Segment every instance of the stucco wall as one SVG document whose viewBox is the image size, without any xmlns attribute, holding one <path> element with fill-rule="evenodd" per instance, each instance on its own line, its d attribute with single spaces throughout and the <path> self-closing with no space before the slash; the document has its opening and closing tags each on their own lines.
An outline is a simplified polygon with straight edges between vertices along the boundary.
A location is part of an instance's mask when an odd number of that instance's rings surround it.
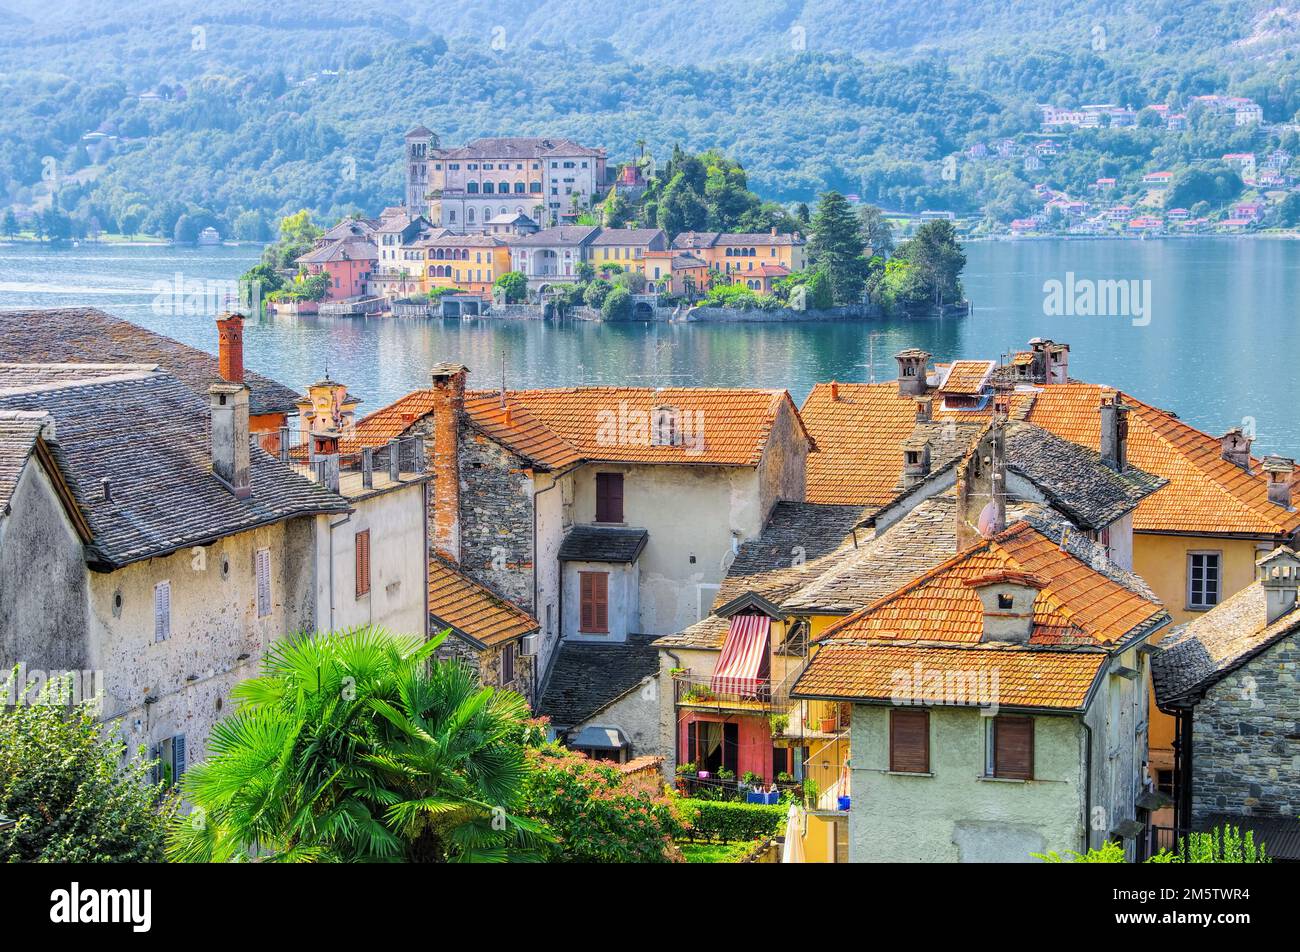
<svg viewBox="0 0 1300 952">
<path fill-rule="evenodd" d="M 639 576 L 637 564 L 614 564 L 572 561 L 564 564 L 564 608 L 563 631 L 565 640 L 597 642 L 625 641 L 629 633 L 639 633 Z M 607 586 L 608 604 L 608 633 L 604 635 L 583 632 L 580 627 L 581 617 L 580 576 L 581 572 L 599 572 L 608 574 Z"/>
<path fill-rule="evenodd" d="M 888 773 L 888 706 L 854 705 L 851 726 L 852 772 L 851 778 L 850 855 L 853 862 L 1032 862 L 1032 851 L 1079 849 L 1083 795 L 1080 782 L 1081 732 L 1078 719 L 1068 717 L 1035 717 L 1035 781 L 984 780 L 985 719 L 977 708 L 931 708 L 931 775 L 897 775 Z"/>
<path fill-rule="evenodd" d="M 327 558 L 317 581 L 320 599 L 328 607 L 330 586 L 328 554 L 332 554 L 333 592 L 331 622 L 321 622 L 336 630 L 371 624 L 399 634 L 423 634 L 425 630 L 426 581 L 427 563 L 425 556 L 425 483 L 412 483 L 400 488 L 349 501 L 355 510 L 347 522 L 335 516 L 325 537 Z M 358 532 L 370 531 L 370 593 L 356 596 L 355 541 Z"/>
<path fill-rule="evenodd" d="M 640 557 L 641 584 L 640 605 L 642 633 L 659 634 L 675 633 L 700 619 L 699 584 L 719 584 L 724 574 L 724 558 L 731 550 L 733 537 L 742 541 L 760 532 L 763 518 L 756 469 L 742 467 L 586 465 L 574 474 L 573 522 L 595 522 L 595 475 L 600 472 L 616 472 L 624 475 L 624 523 L 649 530 L 649 539 Z M 704 598 L 706 612 L 712 596 Z"/>
<path fill-rule="evenodd" d="M 569 736 L 575 736 L 584 728 L 590 726 L 616 728 L 620 730 L 632 746 L 628 758 L 664 753 L 660 750 L 659 714 L 661 678 L 657 675 L 646 679 L 636 688 L 569 732 Z"/>
<path fill-rule="evenodd" d="M 19 663 L 44 671 L 87 670 L 90 652 L 87 634 L 88 597 L 85 579 L 86 570 L 81 542 L 47 475 L 34 458 L 25 467 L 11 500 L 11 515 L 0 517 L 0 680 L 5 679 L 10 668 Z"/>
<path fill-rule="evenodd" d="M 803 501 L 805 496 L 806 461 L 808 450 L 808 442 L 792 406 L 783 403 L 771 430 L 768 443 L 758 468 L 758 485 L 760 496 L 761 517 L 765 521 L 773 506 L 780 500 Z"/>
<path fill-rule="evenodd" d="M 1193 725 L 1193 821 L 1198 824 L 1214 813 L 1293 817 L 1300 811 L 1300 718 L 1295 710 L 1300 673 L 1300 635 L 1290 635 L 1215 685 L 1195 709 Z"/>
</svg>

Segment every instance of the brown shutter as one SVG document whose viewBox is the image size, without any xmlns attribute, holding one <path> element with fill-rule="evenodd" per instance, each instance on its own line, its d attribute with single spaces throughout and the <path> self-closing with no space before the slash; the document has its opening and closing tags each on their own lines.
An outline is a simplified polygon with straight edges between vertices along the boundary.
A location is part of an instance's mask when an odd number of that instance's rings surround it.
<svg viewBox="0 0 1300 952">
<path fill-rule="evenodd" d="M 580 630 L 584 632 L 591 631 L 594 623 L 594 600 L 593 596 L 594 582 L 594 573 L 582 572 L 580 576 L 580 603 L 581 609 Z"/>
<path fill-rule="evenodd" d="M 590 572 L 580 572 L 579 576 L 580 580 L 580 604 L 581 610 L 580 631 L 590 633 L 608 633 L 608 573 Z"/>
<path fill-rule="evenodd" d="M 999 716 L 994 720 L 994 777 L 1029 780 L 1033 778 L 1034 739 L 1032 718 Z"/>
<path fill-rule="evenodd" d="M 596 521 L 615 523 L 623 521 L 623 475 L 615 473 L 597 473 L 596 478 Z"/>
<path fill-rule="evenodd" d="M 895 708 L 890 711 L 890 771 L 897 772 L 929 773 L 929 710 L 914 708 Z"/>
<path fill-rule="evenodd" d="M 355 535 L 355 561 L 356 597 L 362 597 L 370 592 L 370 530 L 364 530 Z"/>
<path fill-rule="evenodd" d="M 608 622 L 608 575 L 604 573 L 596 573 L 594 591 L 594 626 L 592 630 L 601 633 L 607 633 L 609 629 Z"/>
</svg>

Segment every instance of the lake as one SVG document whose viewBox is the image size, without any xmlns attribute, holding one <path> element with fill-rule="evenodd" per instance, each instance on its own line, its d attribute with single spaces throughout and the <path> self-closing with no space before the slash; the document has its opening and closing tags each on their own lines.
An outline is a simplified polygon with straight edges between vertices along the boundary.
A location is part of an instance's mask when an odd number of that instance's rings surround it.
<svg viewBox="0 0 1300 952">
<path fill-rule="evenodd" d="M 891 355 L 906 346 L 920 346 L 939 357 L 998 357 L 1036 335 L 1070 343 L 1072 376 L 1122 388 L 1213 433 L 1254 422 L 1257 452 L 1300 453 L 1296 362 L 1300 349 L 1300 241 L 1189 239 L 1140 241 L 1057 240 L 971 243 L 963 281 L 975 312 L 961 319 L 778 325 L 604 325 L 581 322 L 420 321 L 389 319 L 268 318 L 248 323 L 245 336 L 246 365 L 299 390 L 328 372 L 374 409 L 427 382 L 428 367 L 440 361 L 458 360 L 471 368 L 471 387 L 497 387 L 503 370 L 510 388 L 593 384 L 787 387 L 799 403 L 816 381 L 889 379 L 895 371 Z M 231 280 L 259 258 L 257 248 L 88 245 L 58 249 L 0 244 L 0 309 L 92 305 L 214 353 L 217 342 L 212 316 L 177 316 L 158 306 L 158 284 Z M 1093 281 L 1136 281 L 1128 315 L 1086 317 L 1077 307 L 1051 308 L 1043 286 L 1054 280 L 1074 292 Z"/>
</svg>

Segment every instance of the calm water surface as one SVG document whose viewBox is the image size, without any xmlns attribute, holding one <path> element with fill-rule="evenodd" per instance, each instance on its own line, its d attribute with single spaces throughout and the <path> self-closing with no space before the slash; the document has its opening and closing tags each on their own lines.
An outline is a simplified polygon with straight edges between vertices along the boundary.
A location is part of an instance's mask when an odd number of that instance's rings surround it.
<svg viewBox="0 0 1300 952">
<path fill-rule="evenodd" d="M 457 360 L 472 368 L 471 386 L 497 386 L 504 356 L 507 385 L 514 387 L 596 384 L 787 387 L 800 402 L 816 381 L 886 379 L 893 373 L 892 353 L 906 346 L 921 346 L 940 357 L 995 357 L 1037 335 L 1071 343 L 1071 375 L 1123 388 L 1216 434 L 1251 417 L 1258 433 L 1257 450 L 1300 454 L 1297 367 L 1300 345 L 1300 240 L 1201 240 L 1165 241 L 1043 241 L 970 244 L 964 283 L 976 310 L 970 318 L 935 321 L 733 326 L 600 325 L 581 322 L 418 321 L 386 319 L 269 318 L 249 323 L 244 350 L 248 366 L 300 390 L 327 370 L 364 400 L 363 409 L 373 409 L 427 382 L 428 367 L 439 361 Z M 30 245 L 0 245 L 0 309 L 92 305 L 212 352 L 217 338 L 211 316 L 175 316 L 155 307 L 157 282 L 229 280 L 258 259 L 258 249 L 85 246 L 53 250 Z M 1064 279 L 1069 271 L 1079 279 L 1151 281 L 1151 321 L 1141 328 L 1126 317 L 1045 317 L 1043 283 Z"/>
</svg>

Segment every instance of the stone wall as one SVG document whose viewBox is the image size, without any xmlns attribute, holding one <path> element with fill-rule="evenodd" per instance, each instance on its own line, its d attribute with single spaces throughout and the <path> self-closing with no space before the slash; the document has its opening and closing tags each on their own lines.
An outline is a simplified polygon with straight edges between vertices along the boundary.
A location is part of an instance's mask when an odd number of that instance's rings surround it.
<svg viewBox="0 0 1300 952">
<path fill-rule="evenodd" d="M 796 310 L 788 308 L 778 308 L 773 310 L 728 308 L 724 307 L 702 306 L 693 308 L 686 313 L 685 320 L 689 322 L 737 323 L 744 322 L 806 322 L 874 319 L 882 316 L 879 306 L 868 304 L 818 309 Z"/>
<path fill-rule="evenodd" d="M 461 487 L 460 500 L 460 535 L 461 567 L 470 576 L 528 611 L 533 611 L 533 511 L 530 478 L 523 468 L 523 461 L 493 441 L 466 426 L 461 427 L 459 457 Z"/>
<path fill-rule="evenodd" d="M 531 304 L 497 304 L 493 303 L 486 309 L 484 316 L 492 318 L 507 319 L 540 319 L 544 317 L 545 309 L 543 305 Z"/>
<path fill-rule="evenodd" d="M 1300 634 L 1293 633 L 1214 686 L 1196 708 L 1194 716 L 1193 769 L 1194 773 L 1193 824 L 1198 824 L 1214 813 L 1275 817 L 1293 816 L 1300 811 L 1300 716 L 1296 712 L 1297 675 L 1300 671 Z"/>
</svg>

